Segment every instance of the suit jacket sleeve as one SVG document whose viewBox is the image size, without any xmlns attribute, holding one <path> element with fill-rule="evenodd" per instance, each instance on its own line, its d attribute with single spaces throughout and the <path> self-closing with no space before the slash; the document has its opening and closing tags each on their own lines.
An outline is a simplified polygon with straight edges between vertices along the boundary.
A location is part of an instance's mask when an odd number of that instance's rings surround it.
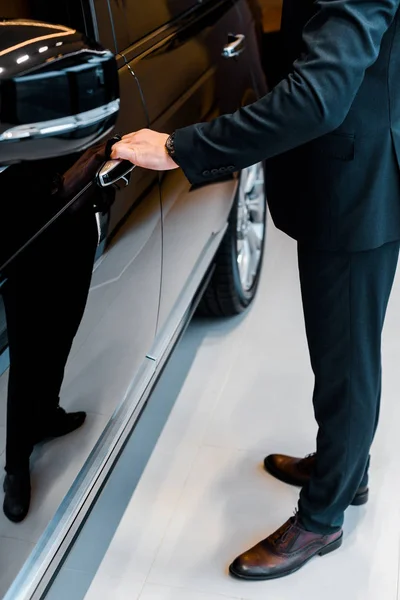
<svg viewBox="0 0 400 600">
<path fill-rule="evenodd" d="M 175 152 L 176 160 L 191 183 L 196 184 L 221 176 L 222 172 L 239 170 L 260 161 L 288 151 L 334 130 L 342 124 L 362 83 L 366 70 L 377 60 L 382 39 L 392 22 L 400 5 L 400 0 L 316 0 L 316 13 L 305 26 L 303 33 L 305 52 L 294 64 L 291 73 L 263 98 L 231 115 L 224 115 L 208 123 L 202 123 L 177 130 L 175 134 Z"/>
</svg>

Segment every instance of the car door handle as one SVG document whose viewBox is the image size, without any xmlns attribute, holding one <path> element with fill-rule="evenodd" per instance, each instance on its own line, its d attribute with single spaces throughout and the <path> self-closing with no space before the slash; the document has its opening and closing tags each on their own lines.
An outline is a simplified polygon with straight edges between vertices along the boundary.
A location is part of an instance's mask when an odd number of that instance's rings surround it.
<svg viewBox="0 0 400 600">
<path fill-rule="evenodd" d="M 245 35 L 241 34 L 235 35 L 230 33 L 229 38 L 229 43 L 223 48 L 222 55 L 225 58 L 234 58 L 239 56 L 245 49 Z"/>
<path fill-rule="evenodd" d="M 129 183 L 129 178 L 130 174 L 135 167 L 130 161 L 124 160 L 109 160 L 101 167 L 97 174 L 97 183 L 102 189 L 112 185 L 117 185 L 123 187 L 127 186 Z"/>
</svg>

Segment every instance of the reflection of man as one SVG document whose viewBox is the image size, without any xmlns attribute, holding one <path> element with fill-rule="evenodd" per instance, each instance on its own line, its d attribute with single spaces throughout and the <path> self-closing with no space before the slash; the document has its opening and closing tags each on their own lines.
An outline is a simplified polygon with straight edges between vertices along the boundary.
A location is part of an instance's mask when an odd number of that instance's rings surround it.
<svg viewBox="0 0 400 600">
<path fill-rule="evenodd" d="M 142 167 L 164 170 L 181 166 L 191 183 L 199 184 L 267 158 L 270 210 L 278 227 L 298 240 L 299 267 L 308 343 L 315 377 L 314 408 L 319 427 L 316 454 L 304 459 L 272 455 L 266 459 L 266 469 L 285 482 L 303 486 L 297 514 L 270 536 L 235 560 L 229 569 L 234 576 L 256 580 L 285 576 L 302 567 L 312 557 L 329 553 L 341 545 L 344 512 L 349 505 L 368 502 L 369 453 L 378 420 L 381 385 L 381 332 L 398 259 L 400 232 L 400 87 L 398 75 L 400 64 L 400 0 L 284 0 L 282 29 L 290 62 L 287 77 L 266 97 L 239 112 L 177 131 L 172 137 L 146 130 L 126 137 L 114 149 L 113 157 L 128 159 Z"/>
<path fill-rule="evenodd" d="M 17 522 L 23 520 L 28 512 L 30 501 L 30 481 L 29 460 L 34 445 L 46 439 L 65 435 L 79 428 L 85 422 L 85 412 L 67 413 L 59 406 L 59 394 L 70 349 L 83 315 L 89 290 L 98 235 L 93 207 L 93 198 L 90 191 L 62 215 L 5 269 L 6 281 L 2 288 L 6 312 L 10 355 L 9 384 L 8 388 L 6 466 L 4 512 L 11 521 Z M 15 200 L 2 206 L 3 229 L 0 239 L 0 254 L 2 258 L 17 248 L 44 224 L 56 212 L 78 193 L 93 177 L 100 164 L 105 160 L 104 144 L 87 151 L 54 186 L 48 175 L 52 172 L 52 163 L 32 163 L 10 168 L 2 174 L 2 191 L 4 198 L 16 196 Z"/>
</svg>

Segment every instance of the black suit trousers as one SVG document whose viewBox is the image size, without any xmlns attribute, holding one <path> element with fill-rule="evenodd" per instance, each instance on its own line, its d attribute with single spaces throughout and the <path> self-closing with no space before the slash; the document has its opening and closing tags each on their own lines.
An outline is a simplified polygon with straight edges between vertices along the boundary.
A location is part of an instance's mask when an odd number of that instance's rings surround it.
<svg viewBox="0 0 400 600">
<path fill-rule="evenodd" d="M 83 315 L 89 291 L 97 240 L 97 228 L 92 207 L 87 207 L 80 211 L 62 216 L 8 268 L 6 281 L 2 289 L 6 312 L 10 355 L 7 413 L 6 471 L 10 472 L 27 466 L 36 435 L 57 406 L 65 368 L 72 344 Z"/>
<path fill-rule="evenodd" d="M 381 391 L 381 336 L 387 306 L 396 270 L 400 242 L 392 242 L 373 250 L 356 253 L 319 251 L 298 245 L 298 259 L 306 330 L 312 367 L 315 377 L 313 404 L 318 427 L 316 465 L 311 481 L 302 489 L 299 505 L 300 516 L 307 529 L 320 533 L 330 533 L 342 527 L 345 509 L 350 505 L 360 485 L 367 485 L 370 450 L 378 422 Z"/>
</svg>

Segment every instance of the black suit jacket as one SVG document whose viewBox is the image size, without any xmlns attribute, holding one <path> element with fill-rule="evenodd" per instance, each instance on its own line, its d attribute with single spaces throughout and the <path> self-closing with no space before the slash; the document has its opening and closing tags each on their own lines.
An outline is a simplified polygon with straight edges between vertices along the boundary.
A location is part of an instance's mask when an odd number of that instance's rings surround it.
<svg viewBox="0 0 400 600">
<path fill-rule="evenodd" d="M 199 124 L 176 131 L 175 146 L 177 160 L 190 182 L 197 184 L 220 177 L 222 172 L 238 170 L 262 160 L 267 160 L 267 187 L 270 210 L 276 226 L 296 239 L 322 249 L 356 251 L 371 249 L 400 238 L 400 0 L 284 0 L 282 28 L 288 60 L 288 74 L 266 97 L 232 115 L 222 116 L 209 123 Z"/>
</svg>

